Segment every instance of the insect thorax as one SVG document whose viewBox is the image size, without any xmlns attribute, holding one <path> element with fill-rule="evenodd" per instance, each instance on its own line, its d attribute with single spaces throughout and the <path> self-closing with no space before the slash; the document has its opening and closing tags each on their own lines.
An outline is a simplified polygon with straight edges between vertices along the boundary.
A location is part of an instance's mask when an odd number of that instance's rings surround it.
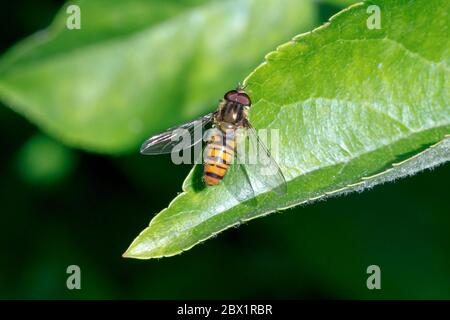
<svg viewBox="0 0 450 320">
<path fill-rule="evenodd" d="M 238 129 L 243 127 L 247 118 L 247 110 L 243 105 L 236 102 L 222 101 L 219 106 L 214 122 L 217 128 L 223 131 Z"/>
</svg>

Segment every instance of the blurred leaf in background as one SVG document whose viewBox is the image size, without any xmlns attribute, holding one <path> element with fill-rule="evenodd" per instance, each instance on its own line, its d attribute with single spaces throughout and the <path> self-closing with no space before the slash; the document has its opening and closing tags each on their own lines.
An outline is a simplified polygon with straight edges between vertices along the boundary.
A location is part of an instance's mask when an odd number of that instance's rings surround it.
<svg viewBox="0 0 450 320">
<path fill-rule="evenodd" d="M 38 185 L 50 185 L 59 183 L 73 172 L 75 164 L 75 157 L 72 151 L 63 145 L 41 134 L 38 134 L 30 139 L 22 148 L 19 153 L 17 162 L 19 174 L 24 180 L 30 183 Z"/>
<path fill-rule="evenodd" d="M 232 87 L 262 61 L 263 55 L 276 45 L 313 26 L 316 19 L 315 5 L 310 0 L 244 0 L 204 1 L 91 0 L 76 2 L 81 11 L 81 30 L 66 29 L 67 14 L 64 6 L 51 26 L 18 44 L 3 56 L 0 62 L 0 99 L 35 123 L 48 133 L 68 144 L 91 151 L 113 153 L 133 151 L 150 134 L 213 109 L 224 91 Z"/>
</svg>

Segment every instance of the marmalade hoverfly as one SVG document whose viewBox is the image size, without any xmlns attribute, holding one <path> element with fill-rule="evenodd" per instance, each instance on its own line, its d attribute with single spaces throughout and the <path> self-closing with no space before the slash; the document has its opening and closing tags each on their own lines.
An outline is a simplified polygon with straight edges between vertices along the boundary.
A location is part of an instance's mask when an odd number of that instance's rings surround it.
<svg viewBox="0 0 450 320">
<path fill-rule="evenodd" d="M 257 180 L 267 188 L 283 195 L 286 191 L 286 181 L 280 168 L 258 136 L 255 130 L 248 120 L 248 111 L 251 106 L 251 99 L 240 85 L 235 89 L 227 92 L 219 104 L 217 110 L 191 122 L 171 128 L 146 140 L 141 147 L 140 152 L 145 155 L 171 153 L 173 148 L 179 143 L 179 130 L 183 129 L 192 135 L 195 129 L 202 129 L 212 122 L 213 132 L 207 139 L 203 160 L 203 180 L 207 186 L 216 186 L 222 181 L 229 170 L 231 164 L 243 167 L 247 182 L 250 176 Z M 235 153 L 242 149 L 236 147 L 238 134 L 242 131 L 256 143 L 261 161 L 271 168 L 271 174 L 263 176 L 255 170 L 255 165 L 243 165 L 233 161 Z M 200 136 L 183 145 L 182 149 L 190 148 L 201 141 L 204 137 Z"/>
</svg>

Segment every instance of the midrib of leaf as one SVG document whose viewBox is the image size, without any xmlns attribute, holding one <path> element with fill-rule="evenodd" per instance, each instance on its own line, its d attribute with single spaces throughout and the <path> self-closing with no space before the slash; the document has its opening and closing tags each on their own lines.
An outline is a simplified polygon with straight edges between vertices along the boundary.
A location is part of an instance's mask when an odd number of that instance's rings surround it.
<svg viewBox="0 0 450 320">
<path fill-rule="evenodd" d="M 443 128 L 449 125 L 447 118 L 441 118 L 442 121 L 440 126 L 439 121 L 435 121 L 434 126 L 428 126 L 422 125 L 420 129 L 415 128 L 411 127 L 406 123 L 402 122 L 402 120 L 397 118 L 393 115 L 380 108 L 383 104 L 377 102 L 360 100 L 356 101 L 341 98 L 337 99 L 333 98 L 317 97 L 312 97 L 287 105 L 283 106 L 279 105 L 280 110 L 284 108 L 297 107 L 302 109 L 304 105 L 310 102 L 322 102 L 327 101 L 338 105 L 347 104 L 351 104 L 355 106 L 360 106 L 365 107 L 376 113 L 378 113 L 399 127 L 399 129 L 403 128 L 408 133 L 417 133 L 428 129 L 432 129 Z M 278 110 L 276 117 L 264 126 L 269 128 L 273 126 L 274 122 L 278 121 L 281 114 Z M 287 167 L 285 163 L 283 167 Z M 347 149 L 346 152 L 350 153 Z M 273 104 L 272 102 L 268 101 L 268 102 Z M 390 145 L 390 142 L 386 143 Z"/>
</svg>

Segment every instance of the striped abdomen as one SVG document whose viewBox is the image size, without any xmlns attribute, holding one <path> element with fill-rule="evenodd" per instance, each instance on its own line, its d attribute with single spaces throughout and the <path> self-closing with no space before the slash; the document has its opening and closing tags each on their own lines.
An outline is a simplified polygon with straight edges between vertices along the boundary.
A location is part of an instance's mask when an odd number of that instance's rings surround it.
<svg viewBox="0 0 450 320">
<path fill-rule="evenodd" d="M 225 175 L 226 174 L 230 164 L 233 160 L 234 157 L 235 141 L 234 137 L 222 135 L 220 134 L 213 134 L 210 140 L 206 146 L 204 164 L 204 173 L 203 177 L 205 182 L 208 186 L 218 185 Z"/>
</svg>

